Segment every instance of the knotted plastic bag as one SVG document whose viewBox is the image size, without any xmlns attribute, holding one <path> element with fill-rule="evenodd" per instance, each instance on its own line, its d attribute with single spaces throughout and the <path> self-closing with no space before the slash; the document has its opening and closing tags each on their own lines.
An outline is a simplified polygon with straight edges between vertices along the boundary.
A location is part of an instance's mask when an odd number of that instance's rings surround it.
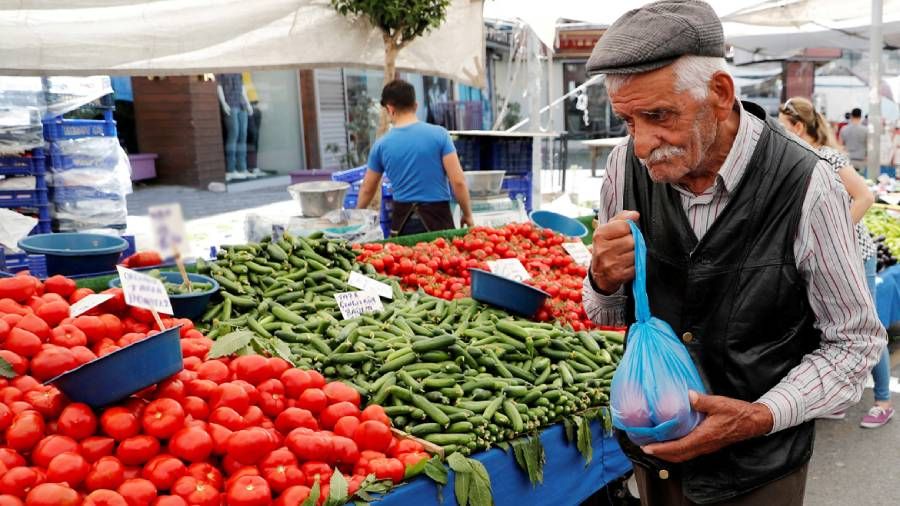
<svg viewBox="0 0 900 506">
<path fill-rule="evenodd" d="M 678 338 L 669 324 L 651 315 L 646 289 L 646 246 L 640 230 L 633 222 L 629 221 L 635 244 L 635 278 L 633 284 L 636 322 L 629 328 L 626 350 L 613 377 L 611 388 L 611 402 L 613 426 L 624 431 L 635 444 L 642 445 L 681 438 L 693 430 L 704 416 L 691 408 L 688 394 L 689 390 L 706 393 L 701 378 L 686 348 Z"/>
</svg>

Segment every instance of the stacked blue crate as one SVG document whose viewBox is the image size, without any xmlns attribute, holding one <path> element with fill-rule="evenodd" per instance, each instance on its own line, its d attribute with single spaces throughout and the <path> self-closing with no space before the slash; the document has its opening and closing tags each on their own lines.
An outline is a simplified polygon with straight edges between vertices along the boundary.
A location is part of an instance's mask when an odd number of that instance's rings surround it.
<svg viewBox="0 0 900 506">
<path fill-rule="evenodd" d="M 34 177 L 35 181 L 34 189 L 21 190 L 17 189 L 8 189 L 0 190 L 0 207 L 5 208 L 21 209 L 36 216 L 39 221 L 31 233 L 50 233 L 51 227 L 44 149 L 36 148 L 24 156 L 0 156 L 0 176 L 8 177 L 25 176 Z"/>
<path fill-rule="evenodd" d="M 362 166 L 344 171 L 337 172 L 332 175 L 332 180 L 350 183 L 350 187 L 345 196 L 343 207 L 346 209 L 356 209 L 361 185 L 367 169 L 366 166 Z M 382 194 L 380 216 L 381 227 L 387 237 L 390 233 L 391 215 L 393 206 L 392 191 L 391 183 L 386 177 L 382 179 Z"/>
<path fill-rule="evenodd" d="M 510 198 L 514 200 L 521 198 L 524 202 L 526 211 L 530 212 L 533 206 L 532 183 L 532 138 L 496 138 L 492 144 L 491 149 L 492 169 L 497 170 L 504 170 L 507 175 L 504 179 L 503 189 L 509 192 Z"/>
</svg>

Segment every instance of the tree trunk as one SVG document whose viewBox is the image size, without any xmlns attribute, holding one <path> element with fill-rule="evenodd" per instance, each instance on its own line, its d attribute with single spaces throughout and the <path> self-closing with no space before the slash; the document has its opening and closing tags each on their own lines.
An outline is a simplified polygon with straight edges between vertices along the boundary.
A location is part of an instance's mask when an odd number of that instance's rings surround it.
<svg viewBox="0 0 900 506">
<path fill-rule="evenodd" d="M 384 32 L 383 37 L 385 47 L 384 76 L 383 84 L 386 85 L 395 79 L 396 75 L 396 60 L 400 49 L 392 37 Z M 384 135 L 389 130 L 389 119 L 386 108 L 381 107 L 379 125 L 376 134 L 376 139 Z M 382 196 L 381 185 L 379 185 L 373 198 L 368 208 L 374 210 L 380 210 L 381 206 Z"/>
</svg>

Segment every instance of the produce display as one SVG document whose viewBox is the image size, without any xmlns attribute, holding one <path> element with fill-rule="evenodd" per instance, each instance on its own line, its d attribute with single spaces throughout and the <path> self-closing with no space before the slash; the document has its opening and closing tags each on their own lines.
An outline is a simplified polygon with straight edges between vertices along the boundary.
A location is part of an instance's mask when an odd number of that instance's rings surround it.
<svg viewBox="0 0 900 506">
<path fill-rule="evenodd" d="M 488 270 L 487 261 L 508 258 L 518 258 L 532 277 L 526 283 L 545 291 L 551 295 L 536 317 L 540 321 L 554 321 L 562 325 L 569 325 L 576 331 L 594 327 L 587 317 L 581 304 L 582 284 L 587 273 L 587 267 L 575 263 L 573 259 L 562 247 L 563 242 L 576 241 L 547 229 L 539 229 L 529 223 L 507 225 L 499 228 L 475 227 L 464 236 L 449 240 L 442 238 L 408 247 L 394 244 L 369 244 L 359 247 L 359 260 L 371 264 L 378 272 L 398 277 L 405 288 L 412 290 L 422 289 L 427 294 L 449 300 L 469 297 L 470 275 L 468 269 L 473 267 Z"/>
<path fill-rule="evenodd" d="M 154 319 L 126 305 L 120 295 L 85 315 L 69 319 L 69 305 L 88 294 L 71 280 L 56 275 L 43 283 L 26 275 L 0 281 L 0 426 L 0 505 L 234 505 L 343 505 L 352 495 L 384 490 L 420 469 L 430 459 L 419 442 L 396 439 L 383 408 L 372 403 L 363 410 L 357 390 L 339 382 L 327 382 L 319 372 L 295 368 L 283 358 L 254 355 L 234 356 L 193 327 L 192 321 L 163 318 L 164 326 L 180 325 L 184 371 L 118 404 L 97 412 L 84 404 L 68 402 L 56 387 L 40 382 L 155 333 L 146 326 Z"/>
<path fill-rule="evenodd" d="M 163 284 L 168 294 L 173 295 L 181 295 L 190 293 L 207 292 L 213 288 L 213 284 L 211 283 L 192 281 L 190 288 L 185 283 L 175 283 L 168 281 L 168 278 L 164 277 L 159 270 L 154 269 L 143 273 L 145 274 L 158 279 L 163 282 Z"/>
<path fill-rule="evenodd" d="M 873 207 L 863 216 L 863 222 L 873 236 L 878 247 L 878 271 L 896 263 L 895 258 L 900 257 L 900 222 L 890 213 L 884 209 Z"/>
<path fill-rule="evenodd" d="M 544 322 L 521 320 L 463 297 L 448 301 L 420 292 L 402 292 L 396 282 L 382 277 L 393 286 L 393 299 L 382 312 L 342 321 L 333 293 L 356 290 L 346 284 L 350 270 L 374 269 L 369 265 L 351 264 L 354 253 L 343 244 L 319 239 L 284 237 L 276 241 L 222 248 L 216 262 L 198 266 L 220 283 L 222 301 L 211 308 L 203 319 L 211 324 L 209 336 L 226 336 L 236 350 L 242 348 L 264 350 L 292 359 L 298 366 L 318 370 L 331 379 L 344 379 L 371 403 L 384 405 L 395 426 L 443 447 L 446 452 L 467 454 L 516 437 L 585 409 L 606 405 L 609 383 L 622 350 L 622 334 L 604 331 L 572 331 Z"/>
</svg>

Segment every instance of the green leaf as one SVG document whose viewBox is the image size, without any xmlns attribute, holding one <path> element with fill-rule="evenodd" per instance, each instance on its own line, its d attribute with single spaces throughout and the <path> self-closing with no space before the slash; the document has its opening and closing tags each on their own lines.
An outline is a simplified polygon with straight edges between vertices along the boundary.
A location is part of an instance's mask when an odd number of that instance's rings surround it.
<svg viewBox="0 0 900 506">
<path fill-rule="evenodd" d="M 340 506 L 346 503 L 348 499 L 348 483 L 342 474 L 338 469 L 335 469 L 330 481 L 329 490 L 329 496 L 326 502 L 326 506 Z"/>
<path fill-rule="evenodd" d="M 509 452 L 510 448 L 510 444 L 505 441 L 501 441 L 501 442 L 496 443 L 496 446 L 506 452 Z"/>
<path fill-rule="evenodd" d="M 317 480 L 314 484 L 307 499 L 303 502 L 301 506 L 316 506 L 318 502 L 321 492 L 319 481 Z"/>
<path fill-rule="evenodd" d="M 531 483 L 535 486 L 543 482 L 543 466 L 546 460 L 544 448 L 538 437 L 529 437 L 514 441 L 512 446 L 517 464 L 525 471 Z"/>
<path fill-rule="evenodd" d="M 7 361 L 4 358 L 0 357 L 0 377 L 4 378 L 9 379 L 15 378 L 17 376 L 11 364 Z"/>
<path fill-rule="evenodd" d="M 482 463 L 476 460 L 467 458 L 456 452 L 447 459 L 449 466 L 456 472 L 455 483 L 455 494 L 459 506 L 490 506 L 493 502 L 489 475 Z"/>
<path fill-rule="evenodd" d="M 457 472 L 455 478 L 455 486 L 454 490 L 456 499 L 459 506 L 468 506 L 469 502 L 470 487 L 470 483 L 472 479 L 472 473 L 468 472 L 465 473 Z"/>
<path fill-rule="evenodd" d="M 570 444 L 575 442 L 574 424 L 572 420 L 568 418 L 564 418 L 563 421 L 566 436 L 567 440 Z"/>
<path fill-rule="evenodd" d="M 287 361 L 292 364 L 294 363 L 294 358 L 292 353 L 288 344 L 279 339 L 275 338 L 270 341 L 270 346 L 273 352 L 274 356 L 281 358 Z"/>
<path fill-rule="evenodd" d="M 229 356 L 236 353 L 247 346 L 256 335 L 250 331 L 243 330 L 230 333 L 217 339 L 213 344 L 208 355 L 207 359 L 211 359 Z"/>
<path fill-rule="evenodd" d="M 370 506 L 370 502 L 368 501 L 353 501 L 354 506 Z"/>
<path fill-rule="evenodd" d="M 474 506 L 492 506 L 493 503 L 490 477 L 486 469 L 482 463 L 473 459 L 469 459 L 474 470 L 472 483 L 470 485 L 470 503 Z"/>
<path fill-rule="evenodd" d="M 404 476 L 404 480 L 414 477 L 422 473 L 427 465 L 430 459 L 423 459 L 414 465 L 407 465 L 405 471 Z"/>
<path fill-rule="evenodd" d="M 592 442 L 592 436 L 589 421 L 581 417 L 577 417 L 577 447 L 585 460 L 585 466 L 589 465 L 592 460 L 593 449 Z"/>
<path fill-rule="evenodd" d="M 448 472 L 444 464 L 440 461 L 439 457 L 435 456 L 428 460 L 424 468 L 424 473 L 435 482 L 441 485 L 446 485 L 448 481 Z"/>
</svg>

